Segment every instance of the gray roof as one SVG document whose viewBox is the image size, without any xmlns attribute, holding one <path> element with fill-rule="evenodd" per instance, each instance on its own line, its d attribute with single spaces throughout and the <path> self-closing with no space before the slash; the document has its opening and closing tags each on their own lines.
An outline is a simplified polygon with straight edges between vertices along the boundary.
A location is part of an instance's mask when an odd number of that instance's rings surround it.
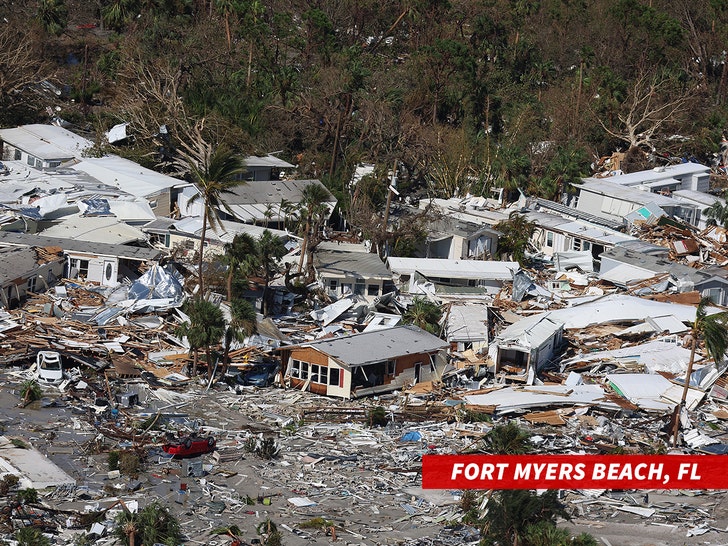
<svg viewBox="0 0 728 546">
<path fill-rule="evenodd" d="M 21 277 L 26 274 L 33 271 L 38 268 L 36 251 L 31 248 L 26 247 L 24 248 L 0 248 L 0 283 Z"/>
<path fill-rule="evenodd" d="M 645 205 L 652 203 L 662 208 L 666 208 L 681 206 L 685 207 L 690 205 L 671 197 L 638 189 L 628 186 L 623 186 L 610 181 L 606 179 L 593 179 L 593 181 L 586 182 L 580 185 L 576 186 L 581 191 L 586 191 L 619 199 L 641 205 Z"/>
<path fill-rule="evenodd" d="M 316 269 L 319 273 L 324 272 L 358 277 L 370 279 L 392 279 L 392 274 L 376 253 L 351 252 L 334 250 L 317 250 L 314 255 L 314 264 Z"/>
<path fill-rule="evenodd" d="M 577 237 L 588 240 L 597 242 L 608 245 L 613 245 L 625 241 L 636 240 L 636 238 L 626 234 L 587 222 L 583 220 L 574 220 L 563 217 L 559 215 L 540 211 L 530 211 L 523 214 L 528 220 L 535 223 L 542 228 L 547 229 L 551 229 Z"/>
<path fill-rule="evenodd" d="M 278 205 L 284 199 L 293 203 L 299 203 L 302 198 L 303 190 L 310 185 L 318 185 L 326 189 L 319 180 L 295 180 L 249 181 L 233 188 L 231 193 L 225 193 L 223 199 L 229 205 L 264 204 L 273 204 Z M 336 202 L 335 198 L 326 190 L 328 195 L 327 202 Z"/>
<path fill-rule="evenodd" d="M 55 246 L 60 247 L 67 252 L 79 252 L 118 257 L 128 259 L 144 261 L 149 260 L 157 260 L 162 256 L 162 252 L 154 249 L 115 244 L 86 242 L 74 239 L 55 238 L 34 234 L 0 231 L 0 244 L 39 247 Z"/>
<path fill-rule="evenodd" d="M 448 348 L 449 344 L 441 339 L 413 325 L 407 325 L 355 334 L 349 336 L 321 340 L 299 345 L 299 347 L 311 347 L 349 366 L 362 366 L 370 363 L 379 362 L 407 355 L 431 353 Z"/>
<path fill-rule="evenodd" d="M 626 222 L 622 221 L 617 221 L 594 215 L 563 204 L 541 198 L 536 198 L 537 207 L 553 210 L 563 216 L 571 218 L 585 220 L 589 222 L 607 227 L 616 230 L 623 228 Z"/>
<path fill-rule="evenodd" d="M 253 167 L 288 168 L 295 168 L 295 166 L 271 154 L 268 154 L 264 156 L 249 156 L 244 159 L 246 167 Z"/>
<path fill-rule="evenodd" d="M 715 273 L 711 273 L 700 270 L 669 260 L 669 259 L 631 251 L 619 247 L 615 247 L 602 253 L 600 257 L 608 257 L 614 260 L 658 274 L 667 273 L 678 279 L 688 279 L 697 284 L 704 282 L 716 276 Z"/>
<path fill-rule="evenodd" d="M 564 322 L 558 319 L 549 312 L 546 312 L 521 319 L 506 328 L 497 335 L 495 341 L 499 346 L 514 345 L 526 348 L 535 348 L 539 347 L 564 327 Z"/>
</svg>

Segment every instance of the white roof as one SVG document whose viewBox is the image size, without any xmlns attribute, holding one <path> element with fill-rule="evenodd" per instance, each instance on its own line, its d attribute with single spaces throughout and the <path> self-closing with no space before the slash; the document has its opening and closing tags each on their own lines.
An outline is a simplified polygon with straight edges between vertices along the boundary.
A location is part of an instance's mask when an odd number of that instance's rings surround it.
<svg viewBox="0 0 728 546">
<path fill-rule="evenodd" d="M 613 374 L 606 377 L 613 387 L 619 391 L 623 396 L 643 409 L 665 412 L 672 410 L 679 403 L 683 387 L 675 384 L 659 374 Z M 690 410 L 694 409 L 704 397 L 704 393 L 695 389 L 688 389 L 688 394 L 686 400 L 686 407 Z"/>
<path fill-rule="evenodd" d="M 448 341 L 473 341 L 488 340 L 488 306 L 483 304 L 463 304 L 461 305 L 453 304 L 448 313 L 448 319 L 446 336 Z"/>
<path fill-rule="evenodd" d="M 546 312 L 523 318 L 512 324 L 506 328 L 497 335 L 495 341 L 498 346 L 515 345 L 526 348 L 538 348 L 545 342 L 554 336 L 564 326 L 563 322 L 553 317 L 552 312 Z"/>
<path fill-rule="evenodd" d="M 702 192 L 693 190 L 683 189 L 685 190 L 676 190 L 672 192 L 672 196 L 680 200 L 683 200 L 692 203 L 696 203 L 705 206 L 706 208 L 712 205 L 716 202 L 720 202 L 723 206 L 727 203 L 723 198 Z"/>
<path fill-rule="evenodd" d="M 214 230 L 209 224 L 206 234 L 207 239 L 216 239 L 224 243 L 228 243 L 232 242 L 235 236 L 240 233 L 247 233 L 256 239 L 260 238 L 266 229 L 274 235 L 280 237 L 285 241 L 289 239 L 288 233 L 283 231 L 250 224 L 244 224 L 239 222 L 220 220 L 218 229 Z M 184 233 L 199 236 L 202 230 L 202 217 L 187 217 L 174 222 L 173 226 L 175 230 Z"/>
<path fill-rule="evenodd" d="M 406 275 L 412 275 L 415 271 L 427 277 L 473 279 L 512 280 L 513 275 L 520 267 L 517 262 L 469 260 L 458 260 L 423 258 L 389 257 L 387 261 L 389 269 L 393 274 Z"/>
<path fill-rule="evenodd" d="M 627 263 L 622 263 L 610 269 L 604 273 L 600 273 L 599 277 L 603 280 L 610 282 L 618 286 L 628 286 L 635 283 L 655 277 L 658 273 Z"/>
<path fill-rule="evenodd" d="M 657 182 L 697 174 L 709 174 L 710 168 L 697 163 L 688 162 L 684 163 L 626 174 L 611 176 L 607 179 L 613 183 L 625 186 L 632 186 L 641 184 L 648 185 L 653 185 Z M 590 177 L 584 179 L 585 182 L 600 181 L 604 179 Z"/>
<path fill-rule="evenodd" d="M 93 146 L 93 142 L 59 126 L 42 124 L 32 124 L 8 129 L 0 129 L 0 139 L 9 144 L 43 160 L 81 158 L 84 150 Z"/>
<path fill-rule="evenodd" d="M 72 215 L 64 218 L 55 225 L 42 231 L 40 234 L 46 237 L 69 239 L 96 243 L 119 244 L 126 244 L 138 241 L 145 241 L 147 238 L 143 232 L 113 217 L 82 217 L 78 215 Z"/>
<path fill-rule="evenodd" d="M 125 192 L 138 197 L 150 197 L 164 190 L 187 183 L 183 181 L 141 166 L 129 160 L 112 155 L 99 158 L 85 158 L 74 166 L 75 169 L 86 173 L 105 184 L 116 187 Z"/>
<path fill-rule="evenodd" d="M 598 362 L 608 360 L 623 361 L 621 362 L 634 361 L 639 362 L 651 373 L 656 373 L 660 371 L 684 375 L 690 358 L 691 350 L 678 345 L 669 339 L 656 340 L 633 346 L 578 355 L 561 362 L 562 369 L 568 368 L 571 364 L 580 363 Z M 695 354 L 696 363 L 702 360 L 702 356 Z"/>
<path fill-rule="evenodd" d="M 617 294 L 612 294 L 603 297 L 593 298 L 576 298 L 570 301 L 572 307 L 550 311 L 551 318 L 563 321 L 566 329 L 582 329 L 593 325 L 632 321 L 638 322 L 649 316 L 656 316 L 673 315 L 683 322 L 694 322 L 697 307 L 679 304 L 654 301 L 632 296 Z"/>
</svg>

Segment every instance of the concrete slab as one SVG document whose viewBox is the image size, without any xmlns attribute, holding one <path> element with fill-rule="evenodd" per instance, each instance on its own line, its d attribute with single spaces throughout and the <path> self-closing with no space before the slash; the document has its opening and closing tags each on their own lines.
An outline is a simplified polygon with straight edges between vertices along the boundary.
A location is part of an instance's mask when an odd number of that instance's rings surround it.
<svg viewBox="0 0 728 546">
<path fill-rule="evenodd" d="M 40 452 L 28 444 L 27 440 L 22 440 L 29 448 L 15 447 L 10 439 L 4 436 L 0 436 L 0 475 L 11 474 L 19 476 L 21 488 L 31 488 L 39 490 L 62 485 L 75 484 L 75 480 Z"/>
</svg>

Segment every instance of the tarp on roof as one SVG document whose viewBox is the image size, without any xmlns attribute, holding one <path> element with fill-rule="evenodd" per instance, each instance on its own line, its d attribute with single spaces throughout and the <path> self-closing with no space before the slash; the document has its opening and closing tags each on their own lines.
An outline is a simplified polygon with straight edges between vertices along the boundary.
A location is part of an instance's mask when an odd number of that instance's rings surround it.
<svg viewBox="0 0 728 546">
<path fill-rule="evenodd" d="M 101 198 L 88 198 L 80 201 L 79 208 L 83 217 L 96 216 L 112 216 L 110 209 L 108 200 Z"/>
</svg>

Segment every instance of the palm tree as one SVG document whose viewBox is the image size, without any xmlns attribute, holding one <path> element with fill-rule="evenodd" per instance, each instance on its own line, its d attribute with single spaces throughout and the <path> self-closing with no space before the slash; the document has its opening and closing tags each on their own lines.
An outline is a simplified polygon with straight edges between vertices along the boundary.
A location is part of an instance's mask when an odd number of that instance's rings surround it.
<svg viewBox="0 0 728 546">
<path fill-rule="evenodd" d="M 533 445 L 530 440 L 529 432 L 519 427 L 517 423 L 510 421 L 507 424 L 496 426 L 487 433 L 481 442 L 481 446 L 484 451 L 495 454 L 506 455 L 520 455 L 529 453 L 533 450 Z"/>
<path fill-rule="evenodd" d="M 121 543 L 128 546 L 135 546 L 136 538 L 140 538 L 139 545 L 166 544 L 180 544 L 182 535 L 180 523 L 169 510 L 158 502 L 154 501 L 136 513 L 132 513 L 126 508 L 117 515 L 114 534 Z"/>
<path fill-rule="evenodd" d="M 323 186 L 319 184 L 310 184 L 304 188 L 302 195 L 302 199 L 299 205 L 300 216 L 303 220 L 303 228 L 301 248 L 301 255 L 298 267 L 299 272 L 303 271 L 304 260 L 306 260 L 308 270 L 312 269 L 312 261 L 311 257 L 315 248 L 320 241 L 320 233 L 327 216 L 328 210 L 326 202 L 330 197 L 328 190 Z"/>
<path fill-rule="evenodd" d="M 258 241 L 258 248 L 261 267 L 263 268 L 264 272 L 265 287 L 263 299 L 262 310 L 263 314 L 267 316 L 268 307 L 266 299 L 268 288 L 273 274 L 278 271 L 281 258 L 287 253 L 287 249 L 282 239 L 278 236 L 274 235 L 268 230 L 265 230 Z"/>
<path fill-rule="evenodd" d="M 36 19 L 47 33 L 58 36 L 65 30 L 68 22 L 68 8 L 63 0 L 40 0 L 36 15 Z"/>
<path fill-rule="evenodd" d="M 203 200 L 203 220 L 201 234 L 198 264 L 199 288 L 199 296 L 204 297 L 204 245 L 208 225 L 214 229 L 219 225 L 219 209 L 224 208 L 231 211 L 222 198 L 224 194 L 232 194 L 234 188 L 245 183 L 236 176 L 245 170 L 244 162 L 236 153 L 221 145 L 215 146 L 207 142 L 202 133 L 204 126 L 204 120 L 200 120 L 188 136 L 188 140 L 182 140 L 175 163 L 190 176 L 199 191 L 190 201 Z"/>
<path fill-rule="evenodd" d="M 728 227 L 728 205 L 720 201 L 716 201 L 710 206 L 703 210 L 703 214 L 716 224 L 720 224 L 724 227 Z M 724 193 L 724 199 L 726 196 Z"/>
<path fill-rule="evenodd" d="M 536 229 L 536 225 L 526 219 L 526 217 L 515 211 L 510 214 L 509 219 L 498 223 L 493 227 L 500 233 L 496 255 L 500 258 L 510 256 L 521 264 L 525 261 L 525 252 L 531 237 Z"/>
<path fill-rule="evenodd" d="M 254 307 L 247 301 L 243 299 L 234 299 L 231 303 L 231 319 L 225 331 L 225 343 L 223 353 L 223 367 L 222 376 L 227 372 L 230 348 L 233 340 L 243 342 L 245 338 L 253 334 L 257 333 L 257 316 Z"/>
<path fill-rule="evenodd" d="M 407 309 L 403 316 L 404 323 L 413 324 L 418 327 L 431 333 L 437 335 L 440 330 L 439 322 L 442 316 L 442 310 L 440 306 L 424 297 L 415 296 L 412 303 Z"/>
<path fill-rule="evenodd" d="M 259 250 L 257 241 L 250 235 L 246 233 L 235 234 L 232 242 L 224 245 L 225 254 L 223 259 L 228 267 L 228 272 L 226 280 L 227 300 L 232 301 L 233 299 L 232 292 L 233 278 L 238 271 L 247 277 L 256 271 L 260 264 Z"/>
<path fill-rule="evenodd" d="M 677 441 L 679 432 L 680 416 L 685 407 L 690 380 L 693 370 L 696 349 L 700 339 L 704 342 L 706 352 L 714 361 L 717 366 L 723 359 L 728 349 L 728 315 L 726 311 L 708 315 L 707 308 L 713 302 L 708 298 L 703 296 L 696 310 L 696 316 L 691 329 L 691 351 L 680 403 L 676 409 L 673 430 L 673 445 L 677 445 Z"/>
<path fill-rule="evenodd" d="M 283 240 L 278 236 L 273 234 L 268 230 L 264 230 L 257 243 L 259 252 L 260 264 L 264 271 L 265 286 L 268 287 L 272 274 L 276 272 L 281 258 L 287 253 L 287 249 Z"/>
<path fill-rule="evenodd" d="M 204 348 L 205 352 L 209 379 L 213 375 L 212 364 L 211 347 L 219 343 L 225 332 L 225 321 L 222 311 L 214 303 L 198 298 L 187 302 L 183 309 L 191 321 L 182 323 L 177 329 L 177 336 L 187 337 L 190 347 L 193 352 L 193 370 L 196 372 L 199 350 Z"/>
</svg>

